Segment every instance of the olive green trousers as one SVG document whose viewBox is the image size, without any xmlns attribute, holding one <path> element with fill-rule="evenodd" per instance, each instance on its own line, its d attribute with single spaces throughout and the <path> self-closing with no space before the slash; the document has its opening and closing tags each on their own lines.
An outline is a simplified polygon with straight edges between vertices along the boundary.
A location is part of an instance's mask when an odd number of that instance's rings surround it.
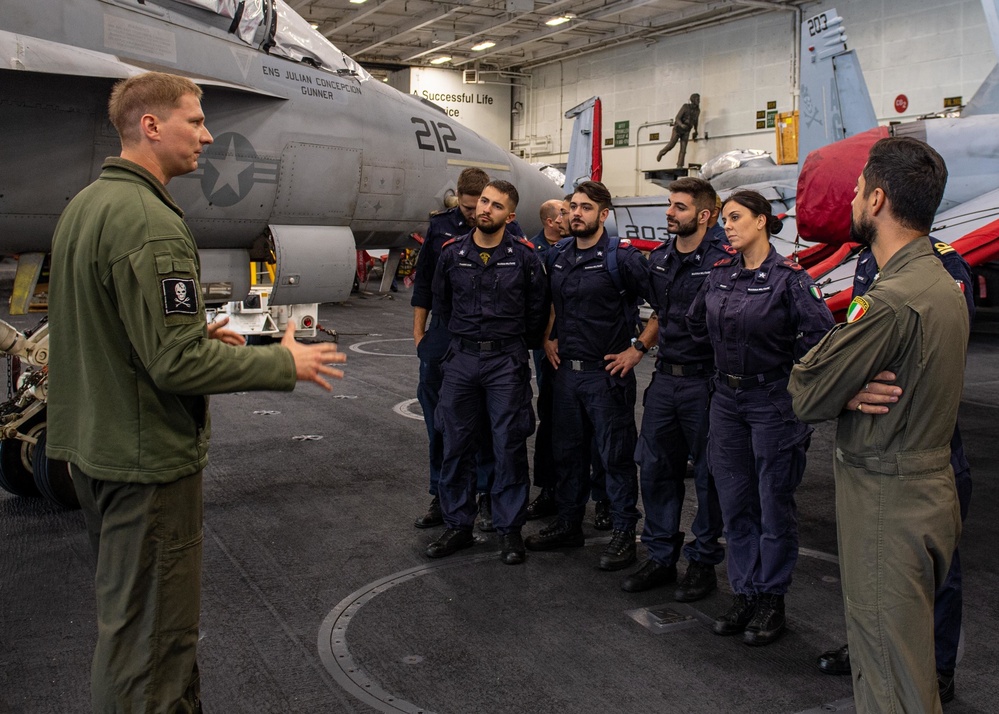
<svg viewBox="0 0 999 714">
<path fill-rule="evenodd" d="M 961 530 L 960 510 L 951 467 L 917 475 L 882 474 L 864 470 L 835 461 L 837 527 L 840 564 L 855 701 L 857 713 L 941 713 L 937 682 L 934 646 L 934 593 L 946 576 Z"/>
<path fill-rule="evenodd" d="M 92 708 L 97 714 L 200 712 L 200 687 L 196 656 L 199 626 L 203 530 L 202 472 L 165 484 L 123 483 L 92 479 L 72 465 L 71 472 L 97 559 L 95 580 L 98 626 L 98 639 L 92 664 Z"/>
</svg>

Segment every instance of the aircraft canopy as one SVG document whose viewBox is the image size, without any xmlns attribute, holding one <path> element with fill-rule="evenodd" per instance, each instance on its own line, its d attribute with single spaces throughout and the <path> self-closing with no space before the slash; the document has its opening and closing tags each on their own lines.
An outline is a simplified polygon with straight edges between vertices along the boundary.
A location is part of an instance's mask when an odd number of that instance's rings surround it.
<svg viewBox="0 0 999 714">
<path fill-rule="evenodd" d="M 371 76 L 351 58 L 341 51 L 325 37 L 314 29 L 283 0 L 174 0 L 182 4 L 200 8 L 233 20 L 230 31 L 247 44 L 257 46 L 272 54 L 308 64 L 339 74 L 349 74 L 363 81 Z M 257 38 L 262 27 L 267 33 L 262 43 Z"/>
</svg>

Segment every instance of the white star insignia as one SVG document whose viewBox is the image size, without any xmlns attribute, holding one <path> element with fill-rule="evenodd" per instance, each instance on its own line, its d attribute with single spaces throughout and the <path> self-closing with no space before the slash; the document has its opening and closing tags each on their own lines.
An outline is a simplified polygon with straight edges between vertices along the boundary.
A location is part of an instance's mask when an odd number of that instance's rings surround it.
<svg viewBox="0 0 999 714">
<path fill-rule="evenodd" d="M 234 138 L 230 138 L 229 146 L 224 159 L 207 158 L 218 172 L 218 176 L 211 192 L 213 196 L 223 187 L 228 186 L 240 197 L 239 180 L 239 175 L 254 162 L 241 161 L 236 158 L 234 146 Z"/>
</svg>

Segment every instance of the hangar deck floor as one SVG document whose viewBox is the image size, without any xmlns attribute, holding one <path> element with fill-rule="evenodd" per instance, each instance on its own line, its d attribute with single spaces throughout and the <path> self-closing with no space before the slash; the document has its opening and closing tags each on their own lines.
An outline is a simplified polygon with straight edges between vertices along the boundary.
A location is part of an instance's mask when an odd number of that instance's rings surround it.
<svg viewBox="0 0 999 714">
<path fill-rule="evenodd" d="M 482 535 L 477 546 L 442 561 L 429 561 L 422 552 L 437 531 L 417 531 L 411 521 L 427 506 L 424 426 L 413 398 L 418 377 L 407 292 L 390 299 L 354 297 L 346 304 L 322 306 L 321 323 L 336 328 L 348 357 L 347 375 L 331 396 L 310 385 L 291 393 L 227 394 L 213 399 L 213 447 L 205 481 L 205 552 L 200 659 L 205 707 L 208 712 L 435 712 L 439 714 L 539 712 L 770 712 L 851 711 L 849 679 L 822 675 L 814 666 L 815 655 L 846 640 L 837 570 L 831 467 L 831 423 L 818 427 L 809 454 L 808 472 L 798 493 L 802 551 L 788 603 L 789 633 L 776 644 L 758 649 L 712 635 L 704 623 L 728 607 L 728 587 L 692 607 L 672 603 L 669 588 L 631 595 L 618 589 L 624 573 L 604 573 L 595 568 L 603 535 L 587 525 L 587 548 L 529 555 L 525 566 L 502 566 L 495 535 Z M 79 512 L 58 511 L 44 502 L 1 494 L 0 507 L 0 712 L 76 713 L 88 711 L 89 660 L 95 637 L 91 555 Z M 971 348 L 961 419 L 976 491 L 963 539 L 966 650 L 957 675 L 957 700 L 945 710 L 950 714 L 996 711 L 999 651 L 999 541 L 997 460 L 990 456 L 999 408 L 998 336 L 976 335 Z M 648 384 L 652 360 L 639 367 L 639 384 Z M 21 328 L 35 324 L 31 317 L 14 320 Z M 690 523 L 692 501 L 689 489 L 685 523 Z"/>
</svg>

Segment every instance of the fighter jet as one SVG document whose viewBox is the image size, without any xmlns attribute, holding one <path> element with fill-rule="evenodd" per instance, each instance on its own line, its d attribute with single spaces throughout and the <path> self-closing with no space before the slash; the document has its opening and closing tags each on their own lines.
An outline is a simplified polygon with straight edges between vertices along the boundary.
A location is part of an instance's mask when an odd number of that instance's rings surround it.
<svg viewBox="0 0 999 714">
<path fill-rule="evenodd" d="M 120 151 L 117 137 L 106 116 L 106 101 L 113 81 L 151 69 L 189 76 L 205 89 L 203 104 L 215 141 L 203 154 L 197 171 L 171 181 L 170 191 L 184 209 L 202 254 L 203 283 L 213 303 L 244 296 L 248 290 L 250 257 L 276 260 L 271 304 L 310 303 L 345 300 L 353 283 L 356 249 L 416 247 L 410 236 L 425 229 L 430 211 L 444 208 L 461 170 L 472 165 L 516 185 L 526 207 L 563 195 L 560 187 L 536 169 L 447 116 L 441 108 L 380 83 L 279 0 L 6 0 L 0 18 L 0 93 L 0 166 L 0 253 L 36 255 L 23 265 L 36 267 L 48 249 L 55 223 L 69 199 L 98 176 L 103 159 Z M 540 229 L 535 209 L 522 211 L 519 222 L 529 234 Z"/>
<path fill-rule="evenodd" d="M 200 251 L 206 303 L 240 302 L 250 289 L 250 260 L 272 262 L 275 276 L 266 298 L 287 317 L 294 305 L 346 300 L 352 287 L 358 250 L 392 248 L 385 272 L 390 283 L 403 247 L 417 247 L 411 235 L 424 231 L 431 211 L 446 207 L 462 170 L 474 166 L 517 186 L 524 208 L 518 220 L 529 234 L 541 229 L 536 207 L 546 200 L 563 196 L 562 187 L 543 173 L 453 120 L 441 108 L 378 82 L 280 0 L 4 0 L 0 26 L 0 254 L 19 255 L 11 313 L 25 312 L 42 271 L 56 223 L 68 200 L 98 176 L 104 157 L 120 153 L 119 140 L 107 117 L 107 99 L 114 81 L 153 69 L 188 76 L 205 89 L 203 104 L 215 142 L 202 153 L 197 171 L 172 180 L 169 190 L 185 211 Z M 45 327 L 28 336 L 0 324 L 0 351 L 33 346 L 11 399 L 0 407 L 0 487 L 22 495 L 42 493 L 61 506 L 76 504 L 65 470 L 44 459 Z M 265 320 L 265 307 L 248 310 Z"/>
<path fill-rule="evenodd" d="M 926 142 L 939 152 L 948 166 L 949 178 L 931 233 L 936 240 L 949 244 L 970 263 L 976 281 L 976 304 L 995 307 L 999 293 L 999 265 L 993 262 L 999 259 L 999 86 L 999 68 L 997 64 L 967 105 L 955 113 L 926 116 L 910 122 L 875 128 L 811 152 L 804 162 L 797 186 L 797 228 L 803 239 L 822 242 L 811 253 L 820 259 L 805 266 L 821 286 L 834 313 L 841 317 L 849 303 L 858 245 L 849 243 L 850 204 L 857 178 L 864 166 L 869 149 L 878 139 L 888 136 L 910 136 Z M 999 0 L 982 0 L 988 28 L 997 57 L 999 53 Z"/>
</svg>

